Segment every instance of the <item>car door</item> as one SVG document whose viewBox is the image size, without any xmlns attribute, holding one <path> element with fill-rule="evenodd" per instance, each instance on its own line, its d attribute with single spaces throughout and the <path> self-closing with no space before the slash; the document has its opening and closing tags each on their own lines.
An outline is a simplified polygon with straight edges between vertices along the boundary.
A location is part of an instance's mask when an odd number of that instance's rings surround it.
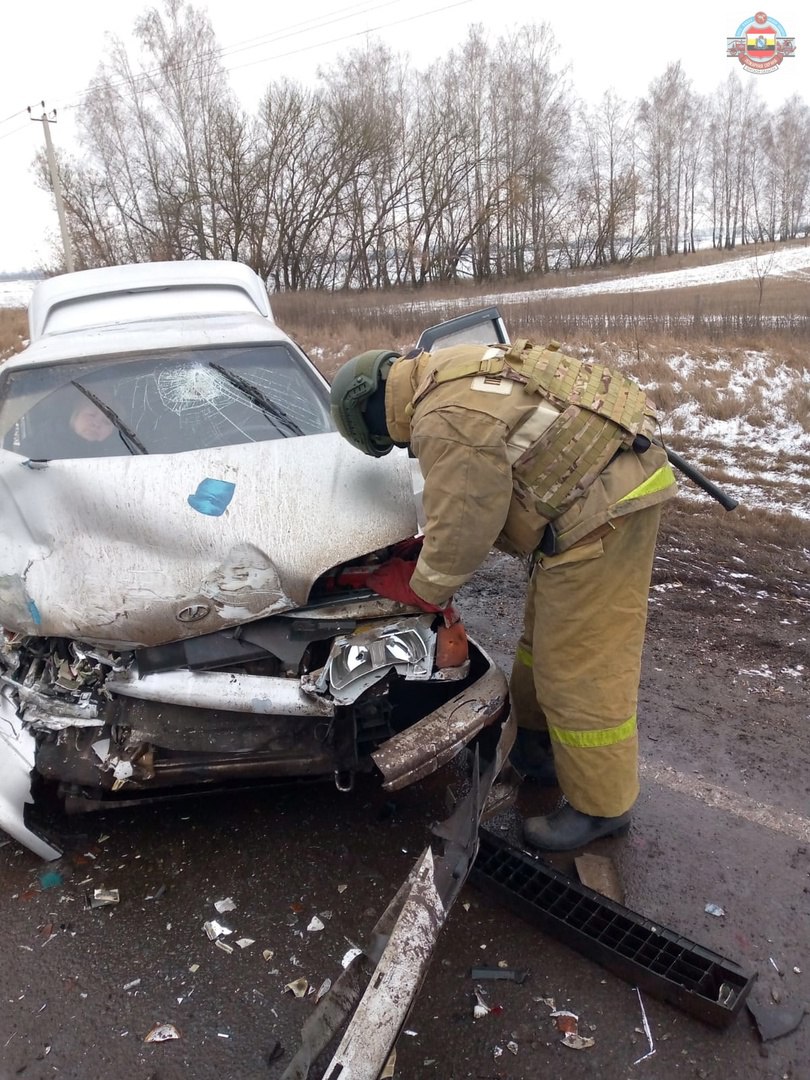
<svg viewBox="0 0 810 1080">
<path fill-rule="evenodd" d="M 417 341 L 417 347 L 425 351 L 430 351 L 458 344 L 479 344 L 486 345 L 511 343 L 503 319 L 497 306 L 490 306 L 446 320 L 426 329 Z"/>
</svg>

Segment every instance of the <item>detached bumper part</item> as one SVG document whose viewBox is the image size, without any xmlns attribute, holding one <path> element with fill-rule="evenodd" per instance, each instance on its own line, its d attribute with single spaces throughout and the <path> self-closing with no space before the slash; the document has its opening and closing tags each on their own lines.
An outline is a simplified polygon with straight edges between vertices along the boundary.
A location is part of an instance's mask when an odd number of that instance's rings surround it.
<svg viewBox="0 0 810 1080">
<path fill-rule="evenodd" d="M 401 733 L 386 741 L 371 756 L 384 778 L 384 787 L 388 790 L 398 790 L 426 777 L 453 759 L 476 734 L 503 716 L 508 698 L 508 687 L 505 675 L 492 665 L 489 670 L 469 689 L 461 693 Z"/>
<path fill-rule="evenodd" d="M 364 952 L 356 957 L 311 1014 L 302 1028 L 302 1044 L 280 1080 L 307 1080 L 312 1065 L 345 1025 L 341 1041 L 323 1076 L 324 1080 L 377 1080 L 412 1007 L 446 918 L 468 875 L 477 851 L 479 826 L 492 785 L 506 761 L 514 736 L 514 721 L 504 722 L 493 760 L 482 773 L 476 752 L 470 793 L 458 803 L 451 816 L 433 831 L 444 843 L 442 854 L 435 855 L 432 844 L 425 849 L 408 877 L 376 925 Z"/>
<path fill-rule="evenodd" d="M 149 674 L 140 678 L 133 672 L 108 678 L 106 687 L 111 693 L 142 700 L 207 709 L 274 715 L 334 716 L 334 707 L 330 700 L 303 693 L 297 680 L 270 676 L 261 676 L 221 672 L 207 672 L 183 670 Z"/>
<path fill-rule="evenodd" d="M 15 707 L 4 693 L 0 693 L 0 775 L 4 779 L 0 791 L 0 828 L 43 859 L 50 860 L 60 858 L 61 852 L 30 829 L 26 825 L 24 807 L 33 801 L 31 795 L 31 776 L 34 764 L 35 748 L 35 739 L 18 718 Z"/>
<path fill-rule="evenodd" d="M 650 994 L 714 1026 L 725 1027 L 730 1024 L 746 1000 L 755 979 L 731 961 L 650 920 L 572 880 L 553 867 L 505 843 L 487 831 L 481 830 L 479 853 L 470 877 L 472 883 L 504 902 L 511 909 L 577 951 Z"/>
</svg>

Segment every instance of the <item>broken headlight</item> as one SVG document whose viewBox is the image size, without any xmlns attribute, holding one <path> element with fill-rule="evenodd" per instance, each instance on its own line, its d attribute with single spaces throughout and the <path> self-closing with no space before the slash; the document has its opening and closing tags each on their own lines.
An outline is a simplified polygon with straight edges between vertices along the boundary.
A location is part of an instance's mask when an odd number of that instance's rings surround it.
<svg viewBox="0 0 810 1080">
<path fill-rule="evenodd" d="M 392 669 L 408 680 L 426 680 L 431 677 L 436 645 L 436 635 L 431 626 L 435 616 L 425 616 L 407 620 L 407 625 L 388 623 L 335 639 L 326 664 L 319 674 L 312 688 L 319 693 L 329 692 L 335 701 L 341 704 L 349 704 Z"/>
</svg>

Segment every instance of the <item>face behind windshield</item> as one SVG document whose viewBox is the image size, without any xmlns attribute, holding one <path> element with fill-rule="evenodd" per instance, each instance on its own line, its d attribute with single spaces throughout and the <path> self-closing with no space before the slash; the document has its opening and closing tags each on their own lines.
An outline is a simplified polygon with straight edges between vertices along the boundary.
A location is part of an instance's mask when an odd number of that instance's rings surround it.
<svg viewBox="0 0 810 1080">
<path fill-rule="evenodd" d="M 327 392 L 302 359 L 284 344 L 241 347 L 220 347 L 129 358 L 43 365 L 9 372 L 3 382 L 0 421 L 3 447 L 35 460 L 111 456 L 142 453 L 163 454 L 332 431 Z"/>
</svg>

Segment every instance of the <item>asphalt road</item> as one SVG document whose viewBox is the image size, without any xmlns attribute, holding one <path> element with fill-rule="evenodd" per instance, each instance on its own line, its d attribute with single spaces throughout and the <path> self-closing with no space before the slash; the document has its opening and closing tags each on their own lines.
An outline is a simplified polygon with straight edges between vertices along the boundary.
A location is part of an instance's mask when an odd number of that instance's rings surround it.
<svg viewBox="0 0 810 1080">
<path fill-rule="evenodd" d="M 362 942 L 427 841 L 429 823 L 444 816 L 446 785 L 459 782 L 453 768 L 391 799 L 367 780 L 348 796 L 328 785 L 288 787 L 72 820 L 68 828 L 66 857 L 46 865 L 10 841 L 0 848 L 3 961 L 0 972 L 0 1077 L 147 1080 L 269 1080 L 279 1077 L 295 1048 L 314 997 L 295 998 L 284 986 L 302 976 L 314 987 L 338 976 L 345 951 Z M 751 997 L 771 1007 L 810 1005 L 810 855 L 807 638 L 810 591 L 796 554 L 777 578 L 746 555 L 745 578 L 734 578 L 734 560 L 714 571 L 679 542 L 664 540 L 657 565 L 639 713 L 642 727 L 642 792 L 628 838 L 595 844 L 592 851 L 614 857 L 629 907 L 758 973 Z M 643 994 L 656 1054 L 634 1065 L 648 1050 L 636 988 L 559 943 L 468 884 L 449 917 L 420 997 L 397 1046 L 396 1076 L 410 1080 L 680 1077 L 807 1080 L 810 1076 L 810 1017 L 787 1036 L 764 1044 L 745 1010 L 727 1030 L 718 1030 Z M 522 584 L 519 564 L 494 556 L 462 597 L 467 628 L 506 665 L 519 629 Z M 483 992 L 496 1011 L 474 1021 L 471 966 L 500 963 L 530 970 L 526 983 L 487 983 Z M 554 796 L 526 789 L 517 808 L 491 823 L 500 836 L 518 837 L 520 814 L 539 812 Z M 595 1041 L 587 1050 L 569 1049 L 549 1014 L 553 1004 L 579 1014 L 579 1032 Z M 227 953 L 207 939 L 202 923 L 217 918 L 250 944 Z M 100 885 L 120 890 L 120 904 L 90 909 L 85 897 Z M 175 1024 L 181 1038 L 161 1043 L 143 1042 L 155 1024 Z M 236 909 L 218 915 L 213 903 L 230 896 Z M 710 902 L 725 910 L 719 918 L 704 911 Z M 317 915 L 324 929 L 307 929 Z"/>
</svg>

